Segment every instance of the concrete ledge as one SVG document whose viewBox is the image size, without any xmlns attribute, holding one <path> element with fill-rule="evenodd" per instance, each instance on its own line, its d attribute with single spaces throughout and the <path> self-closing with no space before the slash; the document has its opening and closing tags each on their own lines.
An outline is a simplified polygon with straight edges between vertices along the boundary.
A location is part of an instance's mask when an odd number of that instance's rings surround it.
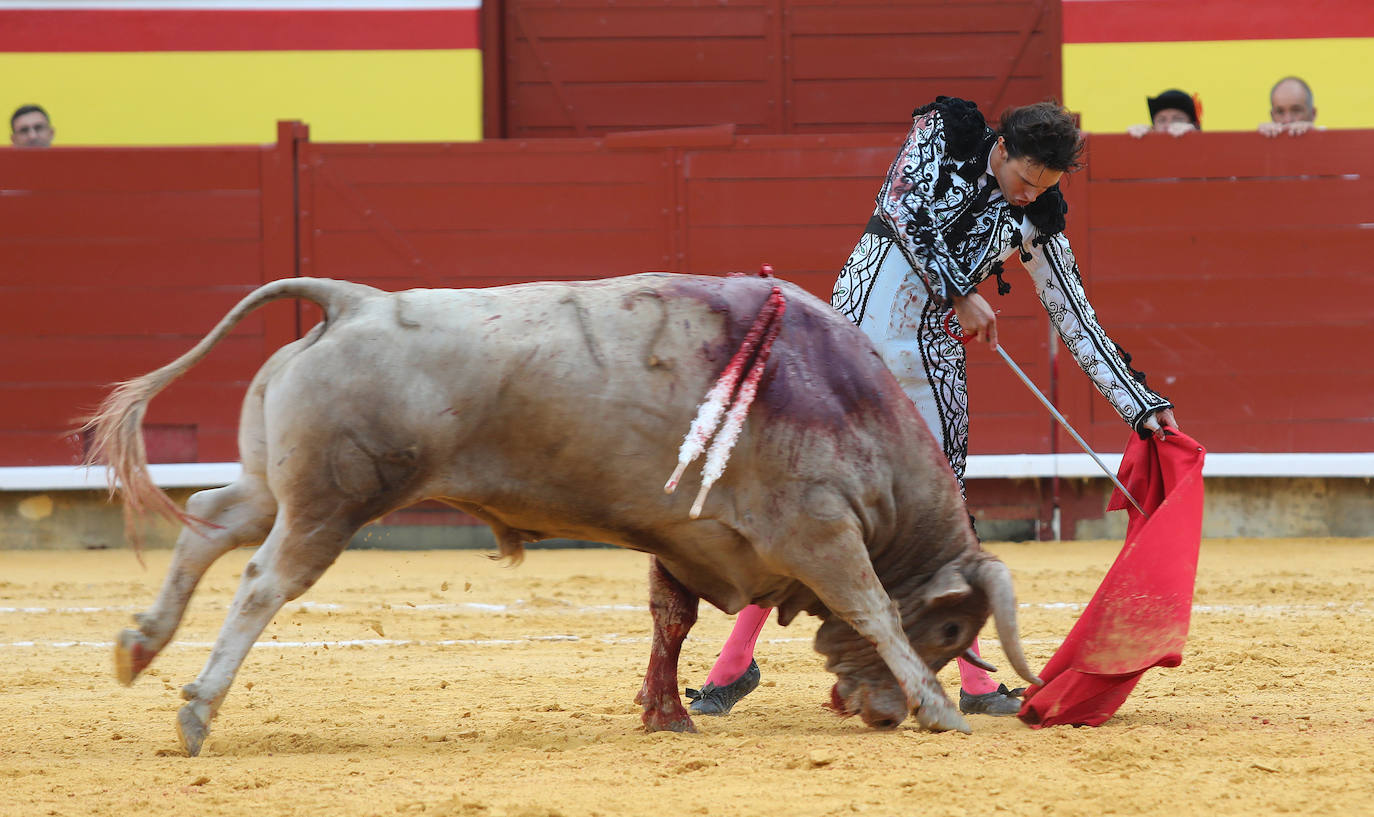
<svg viewBox="0 0 1374 817">
<path fill-rule="evenodd" d="M 1369 478 L 1309 477 L 1207 477 L 1203 532 L 1205 538 L 1258 537 L 1363 537 L 1374 535 L 1374 495 Z M 128 547 L 121 507 L 102 490 L 0 491 L 0 552 L 13 549 L 98 549 Z M 352 547 L 411 549 L 442 548 L 495 549 L 495 542 L 485 525 L 428 523 L 420 512 L 362 528 L 352 540 Z M 1126 514 L 1104 512 L 1111 486 L 1105 478 L 1065 478 L 1057 486 L 1065 518 L 1074 518 L 1074 525 L 1065 524 L 1061 533 L 1067 539 L 1120 539 L 1125 531 Z M 1034 539 L 1044 522 L 1042 502 L 1010 508 L 974 507 L 981 535 L 990 540 Z M 1043 499 L 1048 488 L 1043 477 L 983 481 L 970 484 L 970 504 L 974 505 L 974 490 L 985 488 L 1014 497 L 1022 490 Z M 136 524 L 146 548 L 171 547 L 181 528 L 158 517 L 147 517 Z M 182 506 L 195 488 L 168 488 L 172 501 Z"/>
<path fill-rule="evenodd" d="M 0 467 L 0 491 L 106 490 L 108 484 L 107 469 L 103 466 L 29 466 L 25 467 Z M 242 471 L 239 463 L 177 463 L 173 464 L 150 464 L 149 470 L 155 484 L 164 489 L 181 488 L 204 488 L 225 486 L 236 479 Z"/>
<path fill-rule="evenodd" d="M 1374 478 L 1374 453 L 1218 453 L 1208 452 L 1203 471 L 1204 477 L 1267 477 Z M 1034 455 L 974 455 L 969 457 L 966 472 L 967 479 L 1012 479 L 1046 477 L 1086 478 L 1105 477 L 1092 458 L 1085 454 L 1038 454 Z M 29 467 L 0 467 L 0 491 L 104 490 L 108 482 L 104 466 L 33 466 Z M 186 463 L 182 464 L 152 464 L 149 469 L 154 482 L 164 489 L 217 487 L 230 484 L 242 471 L 238 463 Z M 1120 468 L 1121 454 L 1101 454 L 1102 461 L 1114 472 Z"/>
<path fill-rule="evenodd" d="M 1203 469 L 1203 477 L 1324 477 L 1347 478 L 1374 477 L 1374 453 L 1222 453 L 1208 452 Z M 967 479 L 1055 477 L 1082 478 L 1105 477 L 1102 471 L 1088 454 L 1010 455 L 975 455 L 968 458 L 966 473 Z M 1099 454 L 1105 465 L 1115 473 L 1119 470 L 1122 454 Z"/>
</svg>

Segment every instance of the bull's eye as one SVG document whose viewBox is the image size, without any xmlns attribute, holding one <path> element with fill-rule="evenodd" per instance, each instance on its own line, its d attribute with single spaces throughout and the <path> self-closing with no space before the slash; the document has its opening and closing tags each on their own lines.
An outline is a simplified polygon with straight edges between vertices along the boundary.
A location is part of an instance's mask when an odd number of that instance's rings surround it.
<svg viewBox="0 0 1374 817">
<path fill-rule="evenodd" d="M 956 642 L 961 631 L 960 627 L 957 623 L 951 622 L 944 625 L 941 632 L 943 640 L 947 644 L 952 644 Z"/>
</svg>

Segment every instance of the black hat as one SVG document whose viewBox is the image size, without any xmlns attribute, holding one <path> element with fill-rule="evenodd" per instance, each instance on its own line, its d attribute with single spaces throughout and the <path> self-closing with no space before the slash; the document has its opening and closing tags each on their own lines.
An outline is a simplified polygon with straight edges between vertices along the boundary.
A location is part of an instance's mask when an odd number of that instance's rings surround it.
<svg viewBox="0 0 1374 817">
<path fill-rule="evenodd" d="M 1180 90 L 1170 88 L 1156 97 L 1147 97 L 1147 103 L 1152 121 L 1160 111 L 1168 109 L 1176 109 L 1186 113 L 1194 126 L 1200 126 L 1198 114 L 1193 97 Z"/>
</svg>

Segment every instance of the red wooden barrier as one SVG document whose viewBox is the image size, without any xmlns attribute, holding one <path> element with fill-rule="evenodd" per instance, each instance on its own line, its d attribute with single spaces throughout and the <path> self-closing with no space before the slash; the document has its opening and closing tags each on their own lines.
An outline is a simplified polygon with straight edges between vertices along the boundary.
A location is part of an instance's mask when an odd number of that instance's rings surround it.
<svg viewBox="0 0 1374 817">
<path fill-rule="evenodd" d="M 417 286 L 486 286 L 533 280 L 597 278 L 668 267 L 672 261 L 664 246 L 673 221 L 673 167 L 664 150 L 613 150 L 594 140 L 538 140 L 530 142 L 489 142 L 467 145 L 347 145 L 310 144 L 305 147 L 301 191 L 301 274 L 354 278 L 389 289 Z"/>
<path fill-rule="evenodd" d="M 111 380 L 147 372 L 183 353 L 243 294 L 265 280 L 296 274 L 349 278 L 392 289 L 414 286 L 483 286 L 539 279 L 583 279 L 660 269 L 716 274 L 768 264 L 823 298 L 861 229 L 900 135 L 737 136 L 730 126 L 590 139 L 406 145 L 311 144 L 299 127 L 284 123 L 278 144 L 251 148 L 0 151 L 0 361 L 0 466 L 75 462 L 80 446 L 63 438 L 73 417 L 95 404 Z M 1369 262 L 1374 245 L 1374 131 L 1312 133 L 1300 139 L 1265 140 L 1254 134 L 1194 134 L 1179 140 L 1092 136 L 1089 169 L 1068 182 L 1071 238 L 1102 322 L 1151 375 L 1151 384 L 1180 402 L 1180 420 L 1213 451 L 1374 451 L 1374 371 L 1364 350 L 1374 347 Z M 237 406 L 252 370 L 314 319 L 278 303 L 242 325 L 213 355 L 152 404 L 152 437 L 158 459 L 233 460 Z M 1126 429 L 1061 352 L 1055 376 L 1046 320 L 1027 278 L 1011 270 L 1012 294 L 999 300 L 1004 345 L 1100 450 L 1120 450 Z M 975 453 L 1039 453 L 1076 450 L 993 354 L 974 346 L 970 358 Z"/>
<path fill-rule="evenodd" d="M 1368 131 L 1327 131 L 1295 139 L 1268 140 L 1249 133 L 1199 134 L 1177 139 L 1092 136 L 1087 171 L 1073 180 L 1070 223 L 1091 297 L 1105 325 L 1150 376 L 1150 384 L 1179 404 L 1178 420 L 1213 452 L 1374 451 L 1374 369 L 1367 350 L 1374 347 L 1370 305 L 1374 300 L 1374 134 Z M 1085 419 L 1080 430 L 1097 448 L 1120 450 L 1123 434 L 1115 415 L 1081 377 L 1060 378 L 1060 399 L 1068 416 Z M 1061 435 L 1059 450 L 1072 450 L 1073 441 Z"/>
<path fill-rule="evenodd" d="M 185 352 L 242 296 L 267 280 L 294 274 L 292 150 L 299 125 L 284 124 L 279 144 L 263 147 L 160 149 L 53 149 L 45 151 L 0 150 L 0 270 L 0 353 L 4 375 L 0 385 L 0 465 L 65 464 L 81 460 L 83 443 L 72 434 L 75 418 L 95 408 L 112 381 L 149 372 Z M 298 335 L 293 307 L 283 304 L 251 316 L 206 360 L 152 406 L 147 421 L 150 458 L 156 462 L 237 460 L 238 406 L 250 377 L 274 347 Z"/>
</svg>

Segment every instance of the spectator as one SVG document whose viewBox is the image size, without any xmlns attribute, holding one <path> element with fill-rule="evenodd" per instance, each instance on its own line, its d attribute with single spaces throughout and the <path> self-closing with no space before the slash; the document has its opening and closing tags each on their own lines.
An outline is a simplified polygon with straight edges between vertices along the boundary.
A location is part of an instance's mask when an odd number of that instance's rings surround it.
<svg viewBox="0 0 1374 817">
<path fill-rule="evenodd" d="M 1312 91 L 1305 81 L 1295 76 L 1289 76 L 1278 81 L 1271 90 L 1270 99 L 1271 103 L 1270 122 L 1262 123 L 1259 127 L 1259 132 L 1268 137 L 1275 137 L 1286 132 L 1290 136 L 1300 135 L 1316 127 L 1314 123 L 1317 112 Z"/>
<path fill-rule="evenodd" d="M 27 148 L 45 148 L 51 146 L 55 133 L 47 113 L 43 108 L 37 105 L 24 105 L 15 110 L 11 118 L 11 140 L 14 147 Z"/>
<path fill-rule="evenodd" d="M 1201 105 L 1196 95 L 1190 96 L 1181 90 L 1170 89 L 1153 98 L 1147 96 L 1146 100 L 1151 119 L 1151 125 L 1134 125 L 1128 128 L 1128 133 L 1135 138 L 1141 138 L 1151 132 L 1167 133 L 1175 137 L 1200 129 L 1200 119 Z"/>
</svg>

